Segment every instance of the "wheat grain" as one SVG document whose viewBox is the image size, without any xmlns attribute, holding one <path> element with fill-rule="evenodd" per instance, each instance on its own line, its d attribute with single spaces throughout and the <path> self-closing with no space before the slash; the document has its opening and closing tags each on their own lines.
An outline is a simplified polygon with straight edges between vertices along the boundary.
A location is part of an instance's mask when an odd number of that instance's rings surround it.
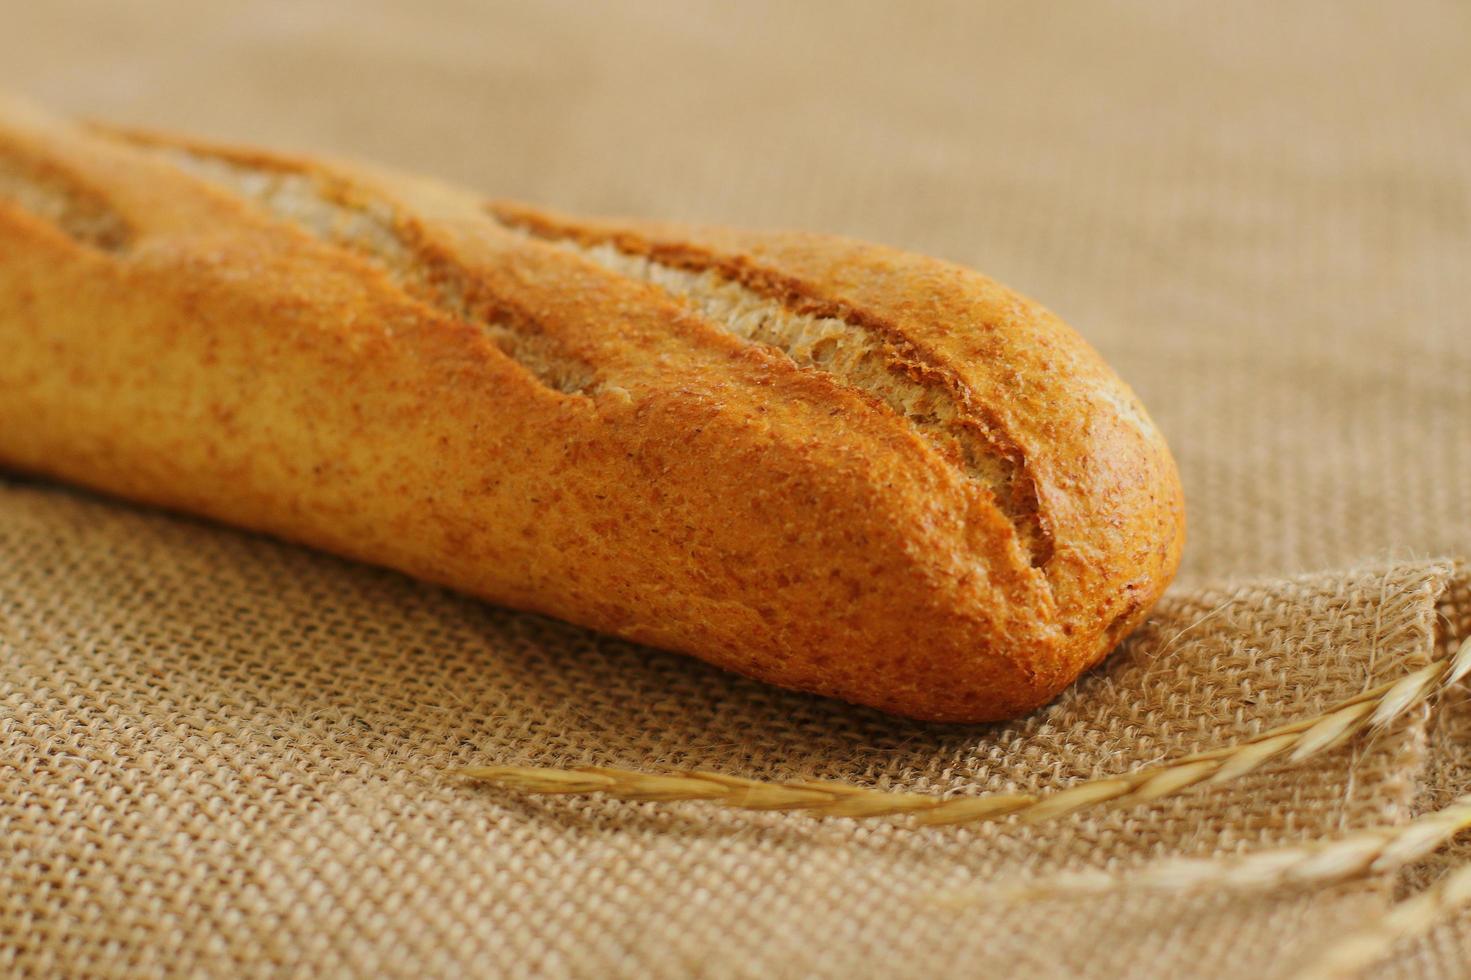
<svg viewBox="0 0 1471 980">
<path fill-rule="evenodd" d="M 1340 980 L 1358 975 L 1388 957 L 1397 943 L 1426 935 L 1451 912 L 1471 904 L 1471 862 L 1449 872 L 1428 889 L 1395 905 L 1381 918 L 1368 928 L 1335 941 L 1316 962 L 1297 974 L 1296 980 Z"/>
<path fill-rule="evenodd" d="M 1266 849 L 1237 857 L 1177 858 L 1121 873 L 1098 871 L 1065 873 L 1011 887 L 990 885 L 939 896 L 941 904 L 962 905 L 983 901 L 1086 897 L 1130 887 L 1172 892 L 1206 888 L 1267 889 L 1296 886 L 1319 886 L 1364 876 L 1389 873 L 1428 855 L 1471 826 L 1471 793 L 1438 810 L 1401 825 L 1377 827 L 1354 832 L 1334 840 L 1316 841 L 1294 846 Z"/>
<path fill-rule="evenodd" d="M 1368 729 L 1386 726 L 1437 692 L 1462 680 L 1471 670 L 1470 637 L 1453 654 L 1347 700 L 1320 715 L 1278 727 L 1243 741 L 1125 774 L 1089 781 L 1049 794 L 1010 793 L 954 798 L 915 793 L 893 793 L 828 782 L 765 782 L 700 771 L 656 774 L 607 767 L 554 768 L 515 766 L 472 767 L 455 771 L 460 775 L 518 791 L 543 794 L 598 793 L 629 801 L 711 801 L 734 809 L 800 811 L 814 816 L 868 818 L 907 814 L 925 826 L 968 824 L 1014 816 L 1027 823 L 1037 823 L 1101 805 L 1128 806 L 1172 796 L 1202 782 L 1217 783 L 1251 773 L 1286 752 L 1294 765 L 1337 746 Z"/>
</svg>

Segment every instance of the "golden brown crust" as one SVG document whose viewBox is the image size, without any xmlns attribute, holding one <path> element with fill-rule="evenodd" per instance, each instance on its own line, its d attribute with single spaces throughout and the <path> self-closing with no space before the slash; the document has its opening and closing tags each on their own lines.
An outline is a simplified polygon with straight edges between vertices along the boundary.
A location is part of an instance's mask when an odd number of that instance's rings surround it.
<svg viewBox="0 0 1471 980">
<path fill-rule="evenodd" d="M 549 239 L 575 238 L 585 243 L 605 241 L 677 266 L 715 269 L 793 307 L 817 310 L 869 323 L 900 339 L 959 384 L 1001 444 L 1019 456 L 1051 545 L 1043 567 L 1057 599 L 1057 620 L 1069 635 L 1058 668 L 1061 685 L 1102 657 L 1142 619 L 1174 574 L 1183 545 L 1184 509 L 1175 467 L 1164 441 L 1135 396 L 1085 341 L 1045 309 L 969 269 L 864 243 L 805 233 L 748 232 L 631 221 L 584 221 L 507 202 L 491 206 L 501 220 Z"/>
<path fill-rule="evenodd" d="M 13 355 L 0 361 L 0 462 L 313 544 L 478 594 L 703 658 L 753 676 L 922 718 L 975 721 L 1011 716 L 1043 702 L 1110 648 L 1164 588 L 1178 560 L 1182 515 L 1172 462 L 1129 392 L 1066 326 L 990 281 L 936 261 L 828 238 L 577 222 L 504 206 L 496 219 L 473 197 L 436 184 L 352 167 L 77 128 L 0 106 L 0 159 L 31 159 L 128 236 L 105 248 L 0 187 L 0 335 Z M 672 295 L 504 224 L 575 236 L 604 237 L 687 264 L 705 264 L 789 305 L 839 314 L 887 334 L 932 384 L 952 387 L 1032 487 L 1049 551 L 1034 568 L 1013 508 L 975 484 L 946 450 L 869 392 L 733 335 Z M 228 162 L 225 172 L 180 156 Z"/>
</svg>

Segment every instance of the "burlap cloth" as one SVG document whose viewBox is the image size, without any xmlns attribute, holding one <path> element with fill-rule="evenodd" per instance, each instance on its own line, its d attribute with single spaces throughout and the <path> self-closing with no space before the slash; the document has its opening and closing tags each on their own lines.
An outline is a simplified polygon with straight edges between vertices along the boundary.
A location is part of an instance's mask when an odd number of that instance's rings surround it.
<svg viewBox="0 0 1471 980">
<path fill-rule="evenodd" d="M 1171 440 L 1185 476 L 1192 528 L 1183 578 L 1137 638 L 1050 709 L 1005 727 L 927 727 L 746 682 L 677 656 L 639 648 L 271 541 L 15 478 L 0 478 L 0 973 L 47 975 L 877 975 L 1288 976 L 1471 854 L 1465 844 L 1400 873 L 1335 886 L 986 901 L 987 889 L 1061 869 L 1143 867 L 1166 855 L 1228 855 L 1406 820 L 1471 788 L 1471 715 L 1464 687 L 1380 734 L 1319 757 L 1139 807 L 1039 825 L 950 829 L 496 792 L 445 773 L 467 763 L 603 764 L 653 770 L 686 767 L 939 792 L 1058 787 L 1216 745 L 1311 713 L 1419 664 L 1471 630 L 1471 577 L 1440 555 L 1471 555 L 1471 12 L 1464 4 L 549 4 L 534 8 L 463 3 L 52 3 L 5 3 L 0 82 L 61 109 L 237 139 L 364 156 L 567 208 L 843 231 L 966 261 L 1044 300 L 1080 328 L 1134 384 Z M 1471 915 L 1459 914 L 1377 968 L 1384 976 L 1467 976 Z"/>
</svg>

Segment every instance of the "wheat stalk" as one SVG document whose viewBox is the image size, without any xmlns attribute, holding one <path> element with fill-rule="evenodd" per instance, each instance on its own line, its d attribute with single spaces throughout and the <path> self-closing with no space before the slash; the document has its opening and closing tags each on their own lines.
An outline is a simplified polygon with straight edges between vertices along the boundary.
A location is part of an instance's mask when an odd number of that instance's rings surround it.
<svg viewBox="0 0 1471 980">
<path fill-rule="evenodd" d="M 460 775 L 531 794 L 603 794 L 628 801 L 709 801 L 734 809 L 799 811 L 815 816 L 865 818 L 909 814 L 922 826 L 969 824 L 1012 816 L 1026 823 L 1038 823 L 1099 805 L 1127 806 L 1173 796 L 1197 784 L 1224 782 L 1251 773 L 1284 753 L 1294 764 L 1331 749 L 1366 730 L 1385 726 L 1436 692 L 1460 681 L 1471 671 L 1471 637 L 1455 653 L 1342 702 L 1320 716 L 1283 725 L 1243 741 L 1121 775 L 1084 782 L 1064 790 L 1044 794 L 1006 793 L 974 797 L 947 798 L 926 794 L 872 790 L 839 783 L 810 781 L 768 782 L 700 771 L 654 774 L 608 767 L 553 768 L 516 766 L 471 767 L 455 771 Z"/>
<path fill-rule="evenodd" d="M 1471 826 L 1471 793 L 1439 809 L 1401 825 L 1375 827 L 1355 832 L 1336 839 L 1262 850 L 1237 857 L 1177 858 L 1118 874 L 1103 871 L 1065 873 L 1011 888 L 991 886 L 943 895 L 939 902 L 958 905 L 979 901 L 1091 896 L 1127 887 L 1176 892 L 1207 888 L 1272 888 L 1325 885 L 1354 878 L 1391 872 L 1428 855 Z"/>
<path fill-rule="evenodd" d="M 1398 942 L 1425 936 L 1450 913 L 1471 903 L 1471 863 L 1467 863 L 1447 873 L 1429 888 L 1397 904 L 1371 926 L 1334 942 L 1314 964 L 1297 974 L 1296 980 L 1339 980 L 1355 976 L 1387 958 Z"/>
</svg>

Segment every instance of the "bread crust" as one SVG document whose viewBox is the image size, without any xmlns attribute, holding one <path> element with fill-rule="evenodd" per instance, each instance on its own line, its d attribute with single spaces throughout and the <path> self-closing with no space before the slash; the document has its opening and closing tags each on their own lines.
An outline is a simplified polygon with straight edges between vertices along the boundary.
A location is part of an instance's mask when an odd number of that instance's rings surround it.
<svg viewBox="0 0 1471 980">
<path fill-rule="evenodd" d="M 54 213 L 0 193 L 0 333 L 11 356 L 0 360 L 0 463 L 369 560 L 491 600 L 692 655 L 768 681 L 927 720 L 984 721 L 1021 714 L 1053 696 L 1137 624 L 1174 574 L 1183 538 L 1183 509 L 1173 461 L 1136 399 L 1083 340 L 1044 310 L 985 278 L 947 263 L 835 238 L 573 219 L 363 167 L 212 147 L 170 137 L 82 128 L 0 105 L 0 166 L 104 208 L 109 238 L 92 240 Z M 833 316 L 880 337 L 915 379 L 954 401 L 1035 504 L 1010 507 L 966 474 L 953 453 L 869 391 L 735 335 L 665 290 L 607 269 L 558 242 L 602 243 L 729 279 L 784 308 Z M 1033 515 L 1046 540 L 1045 561 L 1027 550 L 1024 523 Z M 233 167 L 220 181 L 185 156 Z"/>
</svg>

